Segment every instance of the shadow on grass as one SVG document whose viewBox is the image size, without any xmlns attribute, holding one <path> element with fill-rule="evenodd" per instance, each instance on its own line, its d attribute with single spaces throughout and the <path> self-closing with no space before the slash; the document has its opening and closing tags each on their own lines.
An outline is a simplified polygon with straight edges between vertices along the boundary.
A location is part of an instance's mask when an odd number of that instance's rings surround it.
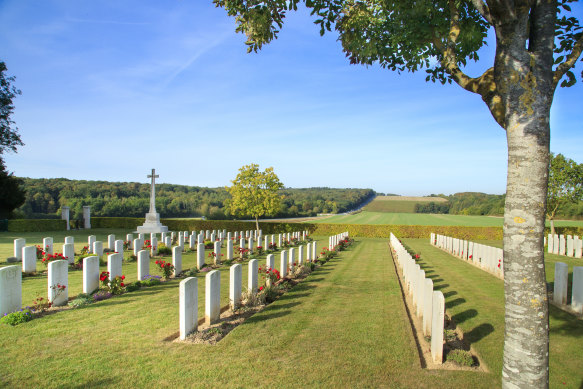
<svg viewBox="0 0 583 389">
<path fill-rule="evenodd" d="M 447 309 L 450 309 L 458 305 L 462 304 L 466 302 L 466 299 L 462 298 L 456 298 L 456 299 L 449 301 L 448 300 L 445 304 L 445 308 Z"/>
<path fill-rule="evenodd" d="M 443 293 L 445 299 L 446 298 L 447 298 L 457 294 L 457 292 L 455 291 L 451 291 Z"/>
<path fill-rule="evenodd" d="M 554 306 L 549 304 L 549 314 L 551 318 L 554 322 L 550 329 L 550 334 L 558 334 L 575 338 L 583 337 L 583 322 L 576 319 L 573 315 Z"/>
<path fill-rule="evenodd" d="M 483 323 L 474 328 L 468 332 L 464 333 L 464 340 L 467 340 L 470 344 L 478 341 L 484 338 L 494 331 L 494 327 L 489 323 Z"/>
<path fill-rule="evenodd" d="M 474 309 L 469 309 L 454 315 L 451 317 L 453 321 L 457 324 L 461 324 L 467 320 L 477 316 L 478 315 L 478 311 Z"/>
<path fill-rule="evenodd" d="M 441 284 L 439 285 L 434 285 L 434 290 L 440 290 L 446 288 L 450 286 L 449 284 Z"/>
<path fill-rule="evenodd" d="M 75 389 L 97 388 L 107 387 L 112 386 L 114 386 L 115 382 L 114 383 L 113 379 L 107 378 L 109 379 L 97 379 L 89 381 L 87 381 L 82 384 L 70 386 L 68 387 Z"/>
<path fill-rule="evenodd" d="M 276 311 L 284 309 L 288 309 L 296 306 L 302 304 L 299 302 L 288 302 L 290 303 L 280 304 L 274 305 L 270 307 L 270 311 Z M 305 296 L 308 296 L 310 294 L 305 294 Z M 281 300 L 282 300 L 282 298 L 278 299 Z"/>
</svg>

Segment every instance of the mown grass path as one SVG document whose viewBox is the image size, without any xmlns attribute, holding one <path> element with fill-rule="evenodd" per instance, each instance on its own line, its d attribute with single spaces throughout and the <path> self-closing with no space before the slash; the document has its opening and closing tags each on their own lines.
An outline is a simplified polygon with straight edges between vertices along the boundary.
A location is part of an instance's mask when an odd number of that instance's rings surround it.
<svg viewBox="0 0 583 389">
<path fill-rule="evenodd" d="M 421 368 L 388 248 L 386 239 L 362 239 L 353 247 L 319 269 L 272 305 L 237 328 L 215 346 L 172 343 L 162 340 L 178 330 L 178 282 L 174 281 L 81 308 L 51 315 L 14 327 L 0 326 L 0 386 L 15 387 L 102 387 L 106 386 L 141 387 L 376 387 L 406 388 L 463 387 L 499 387 L 499 374 L 461 371 L 428 371 Z"/>
</svg>

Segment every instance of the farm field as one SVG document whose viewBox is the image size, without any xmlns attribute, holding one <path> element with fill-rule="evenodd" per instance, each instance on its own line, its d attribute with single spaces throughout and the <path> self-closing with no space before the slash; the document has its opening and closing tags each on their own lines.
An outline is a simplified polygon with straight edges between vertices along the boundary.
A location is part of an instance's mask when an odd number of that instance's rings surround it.
<svg viewBox="0 0 583 389">
<path fill-rule="evenodd" d="M 439 214 L 393 213 L 364 211 L 351 215 L 337 215 L 310 221 L 314 223 L 335 224 L 375 224 L 398 225 L 424 225 L 447 226 L 503 227 L 503 217 L 461 215 Z M 583 221 L 579 220 L 556 220 L 554 226 L 583 226 Z"/>
<path fill-rule="evenodd" d="M 364 211 L 375 212 L 381 212 L 398 213 L 402 212 L 407 213 L 414 213 L 415 204 L 420 203 L 437 202 L 447 202 L 446 199 L 439 197 L 416 197 L 394 196 L 377 196 L 374 200 L 363 208 Z"/>
</svg>

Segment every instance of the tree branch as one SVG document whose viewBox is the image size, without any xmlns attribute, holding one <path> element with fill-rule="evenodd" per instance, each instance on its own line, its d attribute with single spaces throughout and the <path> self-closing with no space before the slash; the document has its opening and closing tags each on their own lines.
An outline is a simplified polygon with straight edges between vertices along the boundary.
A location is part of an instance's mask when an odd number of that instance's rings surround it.
<svg viewBox="0 0 583 389">
<path fill-rule="evenodd" d="M 487 5 L 484 1 L 480 0 L 470 0 L 473 5 L 487 22 L 491 25 L 493 25 L 492 17 L 491 16 L 490 11 Z"/>
<path fill-rule="evenodd" d="M 494 118 L 500 126 L 504 128 L 505 110 L 502 100 L 497 90 L 496 84 L 494 80 L 494 70 L 491 68 L 484 72 L 480 77 L 474 78 L 468 76 L 458 66 L 455 49 L 455 45 L 460 32 L 459 21 L 459 12 L 455 5 L 455 0 L 449 0 L 449 5 L 451 18 L 450 23 L 450 30 L 448 34 L 448 41 L 445 45 L 434 33 L 433 43 L 438 50 L 442 52 L 443 58 L 441 62 L 446 71 L 456 83 L 466 90 L 473 93 L 479 94 L 488 107 Z"/>
<path fill-rule="evenodd" d="M 579 57 L 583 51 L 583 34 L 577 41 L 573 47 L 571 52 L 562 63 L 558 66 L 554 72 L 553 84 L 555 90 L 559 82 L 566 72 L 574 66 Z"/>
</svg>

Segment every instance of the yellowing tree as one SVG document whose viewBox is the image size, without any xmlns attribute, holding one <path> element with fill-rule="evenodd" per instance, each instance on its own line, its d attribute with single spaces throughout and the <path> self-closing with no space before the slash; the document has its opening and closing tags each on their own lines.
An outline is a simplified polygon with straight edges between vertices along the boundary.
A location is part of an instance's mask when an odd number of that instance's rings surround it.
<svg viewBox="0 0 583 389">
<path fill-rule="evenodd" d="M 261 173 L 258 164 L 252 164 L 241 167 L 235 180 L 231 181 L 233 185 L 226 188 L 232 197 L 228 204 L 230 212 L 236 216 L 251 216 L 255 218 L 256 224 L 256 229 L 259 231 L 258 218 L 262 216 L 273 216 L 279 209 L 281 198 L 278 194 L 278 190 L 283 188 L 283 184 L 279 180 L 272 167 L 267 168 Z"/>
</svg>

